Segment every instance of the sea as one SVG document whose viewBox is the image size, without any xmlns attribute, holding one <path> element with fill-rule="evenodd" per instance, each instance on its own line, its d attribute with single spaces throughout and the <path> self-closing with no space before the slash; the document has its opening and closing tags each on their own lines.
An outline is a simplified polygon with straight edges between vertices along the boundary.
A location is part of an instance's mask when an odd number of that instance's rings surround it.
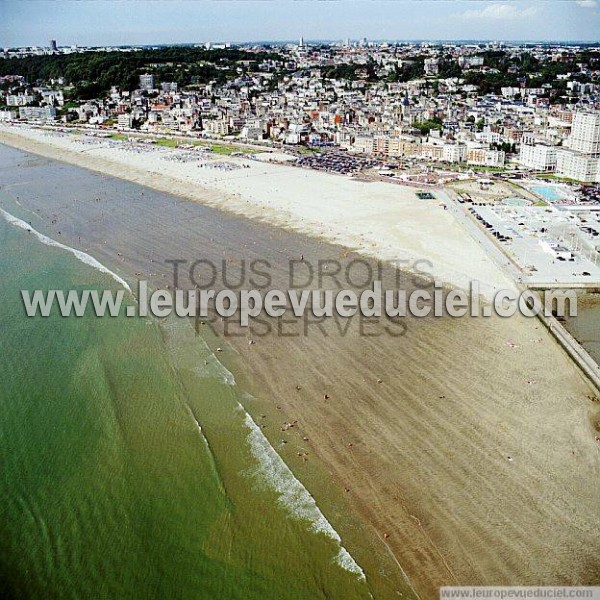
<svg viewBox="0 0 600 600">
<path fill-rule="evenodd" d="M 0 595 L 5 598 L 121 598 L 269 599 L 374 598 L 369 579 L 306 487 L 296 477 L 265 436 L 259 420 L 244 409 L 253 399 L 219 360 L 209 331 L 199 335 L 187 320 L 174 317 L 161 320 L 124 316 L 97 318 L 88 310 L 83 317 L 63 317 L 54 309 L 49 317 L 26 317 L 20 290 L 125 289 L 126 306 L 136 302 L 123 277 L 93 257 L 35 229 L 27 210 L 6 193 L 2 172 L 15 151 L 0 146 L 0 472 Z"/>
<path fill-rule="evenodd" d="M 577 316 L 573 317 L 567 317 L 564 323 L 565 327 L 575 338 L 596 362 L 600 365 L 600 294 L 594 293 L 580 293 L 578 296 L 577 309 Z"/>
</svg>

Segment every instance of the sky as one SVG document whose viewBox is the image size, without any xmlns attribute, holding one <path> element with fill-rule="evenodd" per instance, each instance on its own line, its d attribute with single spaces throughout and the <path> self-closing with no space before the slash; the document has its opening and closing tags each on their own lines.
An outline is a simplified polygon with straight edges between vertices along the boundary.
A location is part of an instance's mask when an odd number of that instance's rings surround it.
<svg viewBox="0 0 600 600">
<path fill-rule="evenodd" d="M 531 40 L 600 41 L 600 0 L 148 0 L 0 0 L 0 47 L 36 45 L 48 47 L 50 39 L 56 39 L 59 45 L 120 45 L 251 41 L 312 39 L 372 39 L 407 40 L 416 39 L 439 40 Z"/>
</svg>

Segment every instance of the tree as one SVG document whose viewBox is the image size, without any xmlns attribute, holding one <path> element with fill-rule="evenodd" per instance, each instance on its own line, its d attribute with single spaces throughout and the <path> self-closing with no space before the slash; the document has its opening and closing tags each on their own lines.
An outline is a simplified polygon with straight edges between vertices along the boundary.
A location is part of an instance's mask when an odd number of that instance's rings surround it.
<svg viewBox="0 0 600 600">
<path fill-rule="evenodd" d="M 443 128 L 442 120 L 438 117 L 434 117 L 431 119 L 427 120 L 414 124 L 414 127 L 419 130 L 422 135 L 429 135 L 430 131 L 434 129 L 442 130 Z"/>
</svg>

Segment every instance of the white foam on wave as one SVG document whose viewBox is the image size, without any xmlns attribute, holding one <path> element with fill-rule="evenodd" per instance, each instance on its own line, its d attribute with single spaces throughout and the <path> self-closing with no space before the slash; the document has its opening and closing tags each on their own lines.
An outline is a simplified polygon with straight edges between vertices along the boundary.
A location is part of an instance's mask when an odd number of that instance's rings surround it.
<svg viewBox="0 0 600 600">
<path fill-rule="evenodd" d="M 244 423 L 249 428 L 248 440 L 251 451 L 258 462 L 258 467 L 251 473 L 278 493 L 280 502 L 292 517 L 310 522 L 312 531 L 326 535 L 337 543 L 339 548 L 334 560 L 338 565 L 362 580 L 366 579 L 364 572 L 347 550 L 342 545 L 341 537 L 325 517 L 309 492 L 293 473 L 272 446 L 261 430 L 241 404 L 238 402 L 236 408 L 243 415 Z M 168 336 L 166 340 L 174 366 L 180 369 L 189 369 L 201 377 L 215 377 L 221 379 L 226 385 L 235 386 L 235 380 L 233 374 L 223 366 L 205 341 L 195 333 L 188 320 L 172 317 L 161 324 Z M 199 422 L 194 418 L 199 429 L 203 435 Z M 244 393 L 245 398 L 253 398 L 250 394 Z"/>
<path fill-rule="evenodd" d="M 8 223 L 16 226 L 35 235 L 39 241 L 46 245 L 62 249 L 71 253 L 82 262 L 94 268 L 99 271 L 109 275 L 129 292 L 132 293 L 131 289 L 125 280 L 88 254 L 84 252 L 63 244 L 35 230 L 31 225 L 0 208 L 0 211 Z"/>
<path fill-rule="evenodd" d="M 235 386 L 236 384 L 234 376 L 217 358 L 212 352 L 205 361 L 205 364 L 196 366 L 194 370 L 200 377 L 212 377 L 220 379 L 225 384 L 229 386 Z"/>
<path fill-rule="evenodd" d="M 335 541 L 340 546 L 335 561 L 344 569 L 358 576 L 362 580 L 366 579 L 364 572 L 346 549 L 342 545 L 340 536 L 320 510 L 311 494 L 295 476 L 291 470 L 271 445 L 258 426 L 242 406 L 238 404 L 239 410 L 243 411 L 245 423 L 249 430 L 248 441 L 253 454 L 258 461 L 259 466 L 253 474 L 257 475 L 271 486 L 279 495 L 279 501 L 293 517 L 310 522 L 312 531 L 324 534 Z"/>
<path fill-rule="evenodd" d="M 234 376 L 219 360 L 202 337 L 196 335 L 188 319 L 173 316 L 161 325 L 169 335 L 169 346 L 174 364 L 179 368 L 190 370 L 202 378 L 213 378 L 221 380 L 225 385 L 235 386 L 236 382 Z"/>
</svg>

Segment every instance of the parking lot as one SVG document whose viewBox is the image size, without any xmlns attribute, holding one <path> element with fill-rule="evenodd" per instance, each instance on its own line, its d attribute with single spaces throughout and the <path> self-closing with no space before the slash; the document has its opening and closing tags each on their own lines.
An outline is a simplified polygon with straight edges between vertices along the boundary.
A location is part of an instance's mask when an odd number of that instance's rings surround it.
<svg viewBox="0 0 600 600">
<path fill-rule="evenodd" d="M 495 238 L 508 256 L 516 262 L 523 272 L 522 281 L 530 284 L 543 283 L 589 284 L 600 283 L 599 255 L 595 248 L 594 238 L 599 235 L 600 227 L 597 215 L 593 215 L 593 228 L 590 223 L 591 217 L 586 214 L 586 221 L 568 211 L 559 211 L 555 209 L 543 208 L 497 206 L 471 206 L 468 210 L 489 235 Z"/>
<path fill-rule="evenodd" d="M 379 161 L 359 157 L 344 153 L 331 151 L 317 154 L 304 156 L 298 159 L 296 164 L 300 166 L 334 173 L 345 174 L 353 174 L 365 169 L 373 168 L 379 164 Z"/>
</svg>

